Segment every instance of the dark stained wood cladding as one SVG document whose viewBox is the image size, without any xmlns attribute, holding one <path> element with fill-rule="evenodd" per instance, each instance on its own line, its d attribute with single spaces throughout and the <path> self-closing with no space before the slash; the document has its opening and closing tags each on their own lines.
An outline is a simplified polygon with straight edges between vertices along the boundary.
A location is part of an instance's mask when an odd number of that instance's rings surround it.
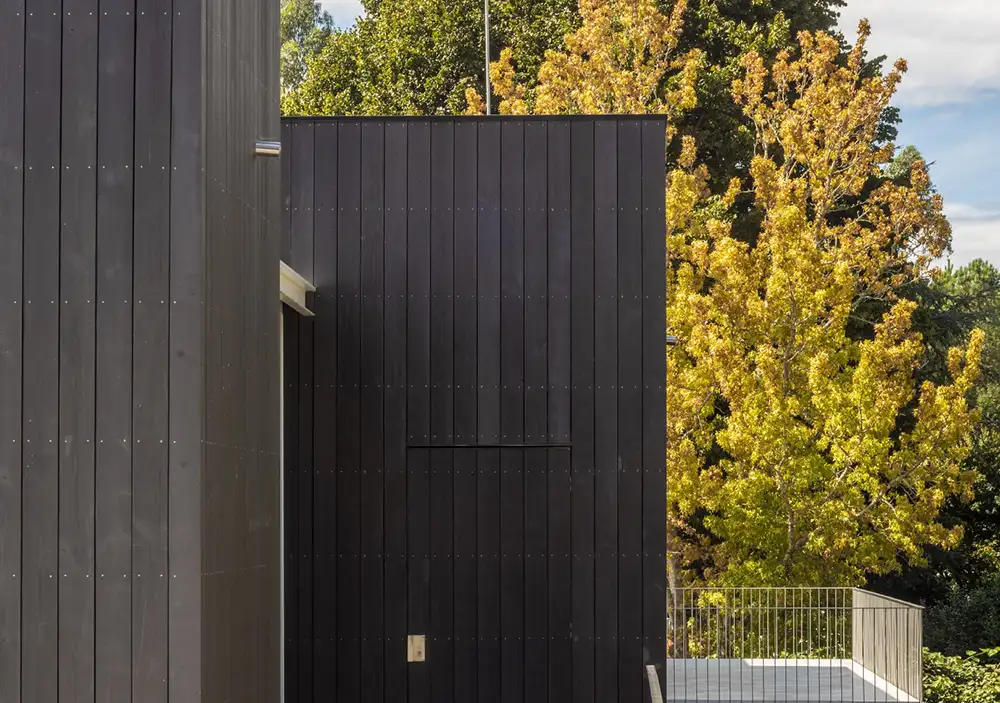
<svg viewBox="0 0 1000 703">
<path fill-rule="evenodd" d="M 204 420 L 205 448 L 201 504 L 202 554 L 202 697 L 211 701 L 278 701 L 280 694 L 280 575 L 281 571 L 279 446 L 280 408 L 279 368 L 280 304 L 275 290 L 280 246 L 280 162 L 276 159 L 254 156 L 254 140 L 278 138 L 279 3 L 274 0 L 205 0 L 205 299 Z"/>
<path fill-rule="evenodd" d="M 0 409 L 0 701 L 118 701 L 279 700 L 278 354 L 279 310 L 275 286 L 280 238 L 280 164 L 253 156 L 254 139 L 278 137 L 278 6 L 266 0 L 0 0 Z"/>
<path fill-rule="evenodd" d="M 285 315 L 285 362 L 286 450 L 286 694 L 289 700 L 481 702 L 642 701 L 644 664 L 663 662 L 665 643 L 664 121 L 660 118 L 290 118 L 284 121 L 284 256 L 317 284 L 312 320 Z M 406 663 L 406 637 L 427 636 L 427 662 Z"/>
</svg>

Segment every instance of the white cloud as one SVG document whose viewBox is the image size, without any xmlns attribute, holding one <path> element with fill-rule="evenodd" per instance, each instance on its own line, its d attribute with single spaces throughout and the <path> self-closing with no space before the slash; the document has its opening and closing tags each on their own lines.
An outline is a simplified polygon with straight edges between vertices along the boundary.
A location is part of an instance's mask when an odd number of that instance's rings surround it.
<svg viewBox="0 0 1000 703">
<path fill-rule="evenodd" d="M 951 258 L 952 263 L 958 266 L 964 265 L 977 258 L 981 258 L 997 262 L 997 253 L 1000 248 L 1000 211 L 989 210 L 972 205 L 960 203 L 951 203 L 946 205 L 945 210 L 953 229 L 953 242 L 952 246 L 954 253 Z"/>
<path fill-rule="evenodd" d="M 930 106 L 972 100 L 979 92 L 1000 90 L 1000 3 L 995 0 L 848 0 L 848 6 L 842 10 L 840 26 L 850 40 L 860 19 L 866 17 L 871 21 L 873 29 L 869 47 L 873 55 L 886 54 L 890 62 L 900 57 L 907 59 L 910 68 L 897 97 L 897 103 L 904 106 Z"/>
<path fill-rule="evenodd" d="M 322 0 L 321 4 L 326 11 L 329 12 L 338 26 L 348 26 L 354 23 L 357 16 L 363 14 L 363 9 L 360 0 Z"/>
</svg>

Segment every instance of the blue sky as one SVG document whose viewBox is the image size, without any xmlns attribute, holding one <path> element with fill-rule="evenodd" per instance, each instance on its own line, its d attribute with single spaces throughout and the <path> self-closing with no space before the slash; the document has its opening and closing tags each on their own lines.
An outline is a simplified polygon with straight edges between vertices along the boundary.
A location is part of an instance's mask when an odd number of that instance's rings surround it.
<svg viewBox="0 0 1000 703">
<path fill-rule="evenodd" d="M 321 3 L 326 11 L 330 13 L 338 26 L 347 26 L 353 23 L 356 16 L 361 13 L 361 4 L 359 0 L 323 0 Z"/>
<path fill-rule="evenodd" d="M 1000 0 L 850 0 L 842 14 L 841 27 L 850 37 L 860 18 L 867 17 L 874 27 L 869 49 L 876 54 L 886 54 L 891 61 L 899 57 L 907 58 L 910 69 L 895 100 L 903 116 L 898 145 L 915 144 L 932 165 L 931 176 L 944 197 L 954 232 L 952 263 L 960 265 L 980 256 L 1000 266 L 1000 77 Z M 361 11 L 359 0 L 325 0 L 323 4 L 339 26 L 348 26 Z"/>
</svg>

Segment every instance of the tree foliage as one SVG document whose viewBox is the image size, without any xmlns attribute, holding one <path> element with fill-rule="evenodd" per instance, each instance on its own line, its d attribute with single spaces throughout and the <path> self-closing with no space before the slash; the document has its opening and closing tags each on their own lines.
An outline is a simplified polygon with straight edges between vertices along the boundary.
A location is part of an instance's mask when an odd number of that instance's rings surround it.
<svg viewBox="0 0 1000 703">
<path fill-rule="evenodd" d="M 494 90 L 500 98 L 499 112 L 503 114 L 525 114 L 530 112 L 542 114 L 622 114 L 655 113 L 674 118 L 695 105 L 694 85 L 700 54 L 695 50 L 683 56 L 676 56 L 688 0 L 678 0 L 669 14 L 661 12 L 652 0 L 580 0 L 581 27 L 567 37 L 565 51 L 549 51 L 540 67 L 533 97 L 525 85 L 517 81 L 513 53 L 505 49 L 490 69 Z M 476 103 L 476 96 L 470 96 L 470 103 Z"/>
<path fill-rule="evenodd" d="M 698 106 L 688 112 L 678 126 L 682 133 L 695 136 L 698 140 L 700 160 L 708 166 L 711 183 L 722 191 L 733 176 L 745 177 L 754 143 L 753 133 L 742 111 L 732 100 L 731 83 L 741 75 L 740 57 L 752 50 L 768 61 L 773 60 L 779 51 L 792 47 L 799 31 L 835 32 L 837 24 L 836 12 L 847 3 L 842 0 L 768 0 L 752 2 L 741 0 L 702 0 L 693 4 L 687 16 L 680 49 L 685 52 L 696 48 L 704 54 L 705 60 L 696 85 Z"/>
<path fill-rule="evenodd" d="M 981 421 L 973 432 L 971 450 L 964 466 L 976 473 L 973 500 L 950 500 L 942 513 L 942 523 L 951 526 L 961 526 L 964 536 L 962 543 L 953 550 L 929 548 L 925 564 L 906 564 L 902 572 L 870 580 L 871 588 L 932 607 L 956 603 L 971 598 L 982 589 L 990 587 L 1000 569 L 1000 271 L 984 260 L 977 260 L 962 268 L 949 267 L 933 280 L 915 285 L 906 293 L 920 304 L 914 323 L 925 339 L 927 353 L 920 371 L 921 376 L 938 382 L 947 377 L 946 350 L 966 339 L 972 329 L 981 328 L 985 333 L 981 378 L 973 393 L 974 402 L 981 415 Z M 994 640 L 983 640 L 982 646 L 993 644 Z"/>
<path fill-rule="evenodd" d="M 283 55 L 283 75 L 288 75 L 283 110 L 287 114 L 456 114 L 466 109 L 465 94 L 468 87 L 483 95 L 483 3 L 479 0 L 363 0 L 364 13 L 353 28 L 334 30 L 317 14 L 320 30 L 329 30 L 322 47 L 302 44 Z M 738 131 L 744 120 L 730 99 L 729 88 L 740 55 L 750 47 L 770 55 L 789 45 L 797 30 L 833 29 L 841 0 L 698 0 L 688 11 L 675 55 L 685 55 L 696 48 L 707 57 L 696 87 L 699 104 L 679 127 L 699 135 L 706 163 L 728 179 L 729 167 L 748 154 L 749 140 Z M 515 81 L 525 89 L 530 99 L 547 50 L 563 50 L 565 37 L 581 24 L 578 0 L 490 0 L 493 59 L 508 48 Z M 297 27 L 309 27 L 307 12 L 295 13 Z M 315 5 L 314 0 L 283 0 L 302 7 Z M 660 10 L 671 15 L 672 3 L 660 2 Z"/>
<path fill-rule="evenodd" d="M 887 180 L 868 190 L 892 158 L 892 145 L 873 148 L 884 111 L 906 67 L 901 61 L 886 75 L 865 76 L 864 50 L 870 28 L 863 23 L 855 46 L 842 62 L 839 41 L 826 33 L 801 33 L 798 55 L 780 51 L 770 70 L 756 51 L 743 57 L 744 75 L 733 83 L 734 96 L 753 126 L 755 147 L 748 184 L 734 181 L 726 198 L 707 196 L 707 174 L 689 158 L 685 169 L 671 175 L 668 191 L 668 248 L 672 261 L 666 318 L 682 343 L 669 357 L 669 519 L 680 564 L 720 582 L 770 584 L 857 584 L 867 574 L 896 570 L 901 555 L 918 562 L 926 545 L 955 546 L 962 530 L 941 525 L 938 516 L 950 496 L 970 496 L 975 473 L 963 468 L 977 414 L 966 399 L 978 375 L 983 333 L 974 331 L 966 349 L 952 348 L 947 354 L 948 382 L 918 382 L 917 371 L 926 347 L 913 326 L 915 303 L 899 296 L 901 286 L 927 276 L 932 261 L 948 247 L 950 231 L 922 162 L 915 162 L 906 186 Z M 761 214 L 761 227 L 754 246 L 733 237 L 729 205 L 747 185 Z M 884 302 L 887 312 L 861 337 L 850 334 L 853 315 L 871 299 Z"/>
<path fill-rule="evenodd" d="M 308 61 L 308 69 L 300 86 L 284 95 L 282 107 L 285 114 L 458 114 L 465 109 L 465 90 L 474 87 L 481 91 L 484 81 L 483 3 L 479 0 L 365 0 L 365 11 L 354 27 L 331 33 L 323 49 Z M 491 2 L 491 41 L 495 47 L 506 47 L 518 61 L 521 79 L 534 74 L 546 49 L 560 46 L 576 20 L 575 0 L 495 0 Z"/>
<path fill-rule="evenodd" d="M 970 650 L 976 650 L 1000 643 L 1000 574 L 995 573 L 980 586 L 954 592 L 941 602 L 925 610 L 924 619 L 924 642 L 930 649 L 952 656 L 959 656 Z"/>
<path fill-rule="evenodd" d="M 995 662 L 1000 655 L 1000 647 L 986 650 L 967 652 L 965 656 L 948 656 L 924 649 L 923 653 L 924 695 L 923 700 L 927 703 L 1000 703 L 1000 667 Z"/>
<path fill-rule="evenodd" d="M 318 0 L 281 0 L 280 17 L 281 59 L 281 83 L 283 92 L 294 90 L 301 82 L 305 76 L 308 62 L 320 52 L 331 34 L 333 22 L 330 14 L 323 11 Z"/>
</svg>

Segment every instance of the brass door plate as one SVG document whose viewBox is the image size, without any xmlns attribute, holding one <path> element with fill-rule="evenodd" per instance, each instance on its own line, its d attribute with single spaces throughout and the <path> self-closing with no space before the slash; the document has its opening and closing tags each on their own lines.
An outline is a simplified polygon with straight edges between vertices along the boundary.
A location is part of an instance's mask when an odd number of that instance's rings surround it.
<svg viewBox="0 0 1000 703">
<path fill-rule="evenodd" d="M 425 635 L 409 635 L 407 643 L 407 662 L 424 662 L 426 658 L 426 639 Z"/>
</svg>

